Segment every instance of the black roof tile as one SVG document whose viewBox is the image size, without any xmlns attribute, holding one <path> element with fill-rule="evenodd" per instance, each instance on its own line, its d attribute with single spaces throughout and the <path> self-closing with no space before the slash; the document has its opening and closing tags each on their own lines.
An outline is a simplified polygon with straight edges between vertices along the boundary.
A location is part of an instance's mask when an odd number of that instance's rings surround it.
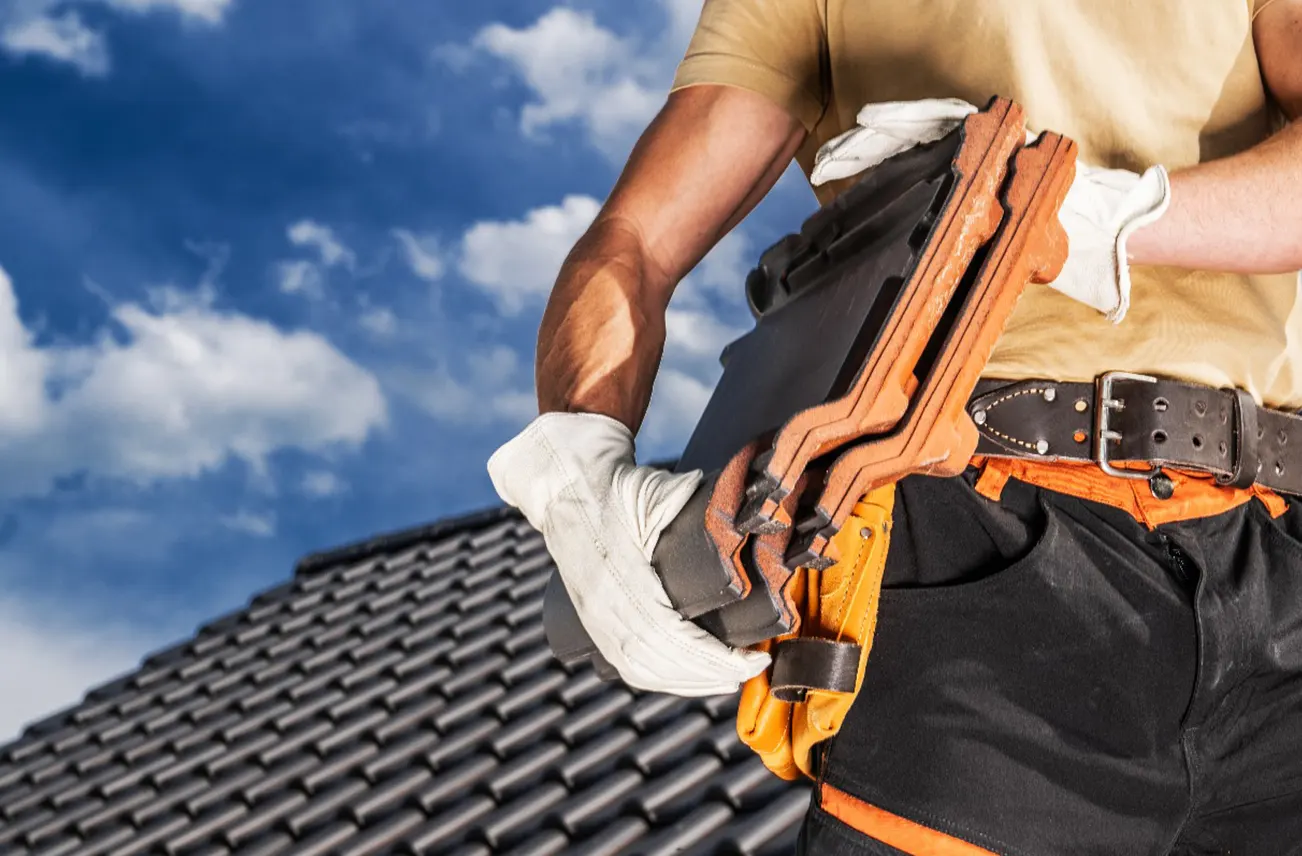
<svg viewBox="0 0 1302 856">
<path fill-rule="evenodd" d="M 0 854 L 206 856 L 438 854 L 442 856 L 658 853 L 761 855 L 790 853 L 810 788 L 775 779 L 735 734 L 735 696 L 692 700 L 639 692 L 598 680 L 587 665 L 563 666 L 550 656 L 542 629 L 542 593 L 553 567 L 539 536 L 515 512 L 495 509 L 306 557 L 289 580 L 201 628 L 194 638 L 149 654 L 137 671 L 91 690 L 83 702 L 34 724 L 0 752 Z"/>
<path fill-rule="evenodd" d="M 273 795 L 251 807 L 237 822 L 228 826 L 222 830 L 222 838 L 224 843 L 233 849 L 243 847 L 246 842 L 252 841 L 271 830 L 278 821 L 308 803 L 309 798 L 304 792 L 297 790 L 285 790 Z"/>
</svg>

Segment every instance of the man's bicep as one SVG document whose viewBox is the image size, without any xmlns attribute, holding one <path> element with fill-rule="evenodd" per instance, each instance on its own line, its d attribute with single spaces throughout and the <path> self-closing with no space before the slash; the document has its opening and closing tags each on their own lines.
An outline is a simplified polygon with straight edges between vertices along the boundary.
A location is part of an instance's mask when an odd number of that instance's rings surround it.
<svg viewBox="0 0 1302 856">
<path fill-rule="evenodd" d="M 699 86 L 675 92 L 638 142 L 598 219 L 617 219 L 635 228 L 652 269 L 651 282 L 671 290 L 736 223 L 740 222 L 777 181 L 806 135 L 801 123 L 769 100 L 751 91 L 725 86 Z"/>
<path fill-rule="evenodd" d="M 1271 93 L 1290 119 L 1302 118 L 1302 0 L 1258 0 L 1253 25 L 1254 40 L 1263 78 Z"/>
</svg>

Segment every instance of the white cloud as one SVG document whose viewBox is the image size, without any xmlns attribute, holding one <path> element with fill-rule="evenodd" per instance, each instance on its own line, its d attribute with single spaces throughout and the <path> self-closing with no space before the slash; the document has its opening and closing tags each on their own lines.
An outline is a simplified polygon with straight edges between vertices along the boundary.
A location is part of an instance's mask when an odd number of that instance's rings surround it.
<svg viewBox="0 0 1302 856">
<path fill-rule="evenodd" d="M 707 310 L 677 308 L 672 306 L 666 311 L 666 336 L 665 357 L 666 361 L 687 360 L 703 360 L 716 364 L 723 347 L 743 334 L 744 330 L 730 325 L 715 314 Z"/>
<path fill-rule="evenodd" d="M 393 375 L 394 386 L 430 415 L 443 422 L 461 425 L 481 425 L 499 422 L 522 424 L 537 416 L 537 401 L 519 355 L 510 348 L 499 345 L 468 354 L 462 368 L 454 371 L 444 364 L 426 372 L 402 371 Z"/>
<path fill-rule="evenodd" d="M 651 402 L 639 436 L 640 452 L 648 445 L 655 450 L 654 457 L 660 457 L 659 450 L 681 449 L 708 402 L 713 385 L 681 370 L 666 367 L 661 369 L 656 379 Z"/>
<path fill-rule="evenodd" d="M 648 49 L 597 24 L 592 14 L 557 6 L 538 19 L 533 25 L 519 30 L 497 22 L 482 29 L 473 40 L 473 46 L 510 64 L 534 93 L 535 100 L 524 107 L 519 120 L 523 133 L 533 136 L 554 125 L 576 121 L 587 131 L 594 145 L 615 158 L 623 154 L 660 106 L 672 74 L 671 53 Z"/>
<path fill-rule="evenodd" d="M 541 300 L 549 294 L 565 257 L 595 218 L 600 208 L 600 202 L 588 196 L 572 195 L 564 198 L 560 205 L 537 208 L 527 213 L 523 220 L 506 222 L 486 221 L 475 224 L 463 235 L 459 265 L 462 275 L 488 292 L 496 301 L 500 310 L 507 314 L 518 314 L 527 303 Z"/>
<path fill-rule="evenodd" d="M 700 18 L 704 0 L 660 0 L 660 4 L 663 8 L 668 19 L 667 43 L 666 48 L 671 51 L 676 51 L 680 54 L 686 50 L 687 44 Z"/>
<path fill-rule="evenodd" d="M 426 281 L 433 282 L 438 280 L 444 275 L 445 267 L 438 241 L 434 236 L 420 236 L 403 229 L 396 229 L 392 232 L 400 244 L 409 267 L 416 276 Z"/>
<path fill-rule="evenodd" d="M 109 71 L 109 56 L 103 35 L 88 28 L 74 10 L 55 17 L 41 15 L 13 20 L 0 31 L 0 48 L 14 57 L 41 56 L 72 65 L 87 76 L 101 76 Z"/>
<path fill-rule="evenodd" d="M 309 472 L 305 475 L 300 486 L 303 493 L 313 498 L 323 498 L 337 495 L 346 491 L 348 487 L 346 483 L 332 472 L 323 470 Z"/>
<path fill-rule="evenodd" d="M 753 265 L 753 252 L 749 241 L 742 229 L 734 229 L 720 240 L 697 267 L 691 276 L 720 296 L 731 301 L 740 301 L 744 294 L 745 279 Z"/>
<path fill-rule="evenodd" d="M 153 308 L 125 302 L 112 308 L 116 336 L 105 331 L 93 345 L 37 347 L 21 323 L 10 279 L 0 269 L 0 354 L 5 362 L 0 384 L 0 465 L 7 475 L 0 483 L 0 496 L 46 492 L 57 477 L 79 473 L 146 484 L 162 479 L 194 477 L 237 459 L 262 472 L 269 454 L 287 447 L 318 453 L 358 445 L 386 422 L 387 408 L 377 380 L 317 334 L 305 331 L 285 332 L 264 321 L 214 309 L 210 297 L 159 291 Z"/>
<path fill-rule="evenodd" d="M 0 597 L 0 744 L 18 736 L 24 726 L 81 700 L 88 689 L 135 668 L 145 653 L 158 646 L 164 637 L 147 637 L 139 630 L 91 625 L 68 616 L 65 604 L 38 604 L 6 595 Z"/>
<path fill-rule="evenodd" d="M 39 432 L 50 420 L 51 403 L 47 399 L 45 383 L 51 372 L 51 355 L 35 347 L 32 338 L 19 317 L 17 299 L 7 274 L 0 267 L 0 405 L 0 437 L 30 435 Z"/>
<path fill-rule="evenodd" d="M 432 58 L 442 63 L 458 75 L 464 73 L 472 66 L 477 55 L 476 48 L 467 45 L 451 43 L 447 43 L 434 47 L 431 52 Z"/>
<path fill-rule="evenodd" d="M 287 294 L 298 294 L 313 300 L 321 300 L 325 295 L 326 270 L 333 267 L 342 267 L 350 271 L 355 270 L 357 258 L 354 252 L 339 240 L 331 228 L 308 218 L 291 224 L 286 230 L 286 238 L 294 247 L 315 251 L 317 261 L 298 259 L 281 261 L 275 267 L 277 280 L 280 290 Z"/>
<path fill-rule="evenodd" d="M 18 58 L 37 56 L 71 65 L 87 76 L 102 76 L 108 72 L 110 65 L 109 53 L 103 32 L 92 29 L 85 24 L 76 8 L 106 7 L 123 12 L 140 14 L 157 11 L 176 12 L 185 20 L 213 26 L 220 24 L 234 4 L 232 0 L 6 0 L 0 7 L 0 50 Z"/>
<path fill-rule="evenodd" d="M 661 365 L 641 436 L 659 455 L 676 453 L 686 441 L 699 418 L 722 372 L 718 359 L 723 347 L 745 333 L 745 329 L 737 324 L 739 311 L 721 316 L 703 301 L 691 303 L 676 296 L 666 313 L 666 342 Z"/>
<path fill-rule="evenodd" d="M 273 513 L 258 514 L 242 509 L 234 514 L 221 517 L 219 522 L 227 528 L 233 531 L 261 538 L 269 537 L 275 534 L 276 528 L 276 519 Z"/>
<path fill-rule="evenodd" d="M 110 6 L 125 11 L 141 13 L 159 10 L 177 12 L 183 16 L 210 24 L 219 24 L 223 19 L 225 14 L 233 5 L 234 0 L 106 0 Z"/>
<path fill-rule="evenodd" d="M 722 372 L 719 357 L 724 347 L 742 336 L 754 325 L 744 305 L 744 280 L 750 266 L 750 242 L 743 231 L 735 229 L 724 237 L 679 286 L 666 313 L 666 342 L 660 370 L 641 435 L 644 445 L 657 457 L 678 453 L 696 425 Z"/>
<path fill-rule="evenodd" d="M 367 310 L 359 317 L 358 322 L 365 330 L 378 337 L 387 337 L 393 335 L 397 328 L 397 319 L 393 312 L 386 308 L 378 307 Z"/>
<path fill-rule="evenodd" d="M 336 237 L 332 229 L 312 220 L 300 220 L 287 228 L 287 238 L 294 246 L 315 249 L 319 256 L 321 264 L 330 267 L 340 265 L 352 269 L 356 262 L 355 254 Z"/>
<path fill-rule="evenodd" d="M 300 294 L 311 299 L 319 299 L 324 296 L 323 277 L 320 269 L 315 263 L 304 260 L 294 260 L 279 263 L 276 267 L 278 284 L 281 291 L 287 294 Z"/>
</svg>

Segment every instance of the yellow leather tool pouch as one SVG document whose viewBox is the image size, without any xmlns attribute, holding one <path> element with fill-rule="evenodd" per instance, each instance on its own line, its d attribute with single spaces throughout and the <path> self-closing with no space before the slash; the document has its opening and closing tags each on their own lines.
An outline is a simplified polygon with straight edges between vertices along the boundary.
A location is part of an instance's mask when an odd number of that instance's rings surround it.
<svg viewBox="0 0 1302 856">
<path fill-rule="evenodd" d="M 799 619 L 792 633 L 756 646 L 773 654 L 772 666 L 743 685 L 737 716 L 739 738 L 760 755 L 767 767 L 783 779 L 795 780 L 802 774 L 815 779 L 812 760 L 816 745 L 837 733 L 862 683 L 873 639 L 895 495 L 894 484 L 872 491 L 861 499 L 836 538 L 841 560 L 825 570 L 799 568 L 790 584 Z"/>
</svg>

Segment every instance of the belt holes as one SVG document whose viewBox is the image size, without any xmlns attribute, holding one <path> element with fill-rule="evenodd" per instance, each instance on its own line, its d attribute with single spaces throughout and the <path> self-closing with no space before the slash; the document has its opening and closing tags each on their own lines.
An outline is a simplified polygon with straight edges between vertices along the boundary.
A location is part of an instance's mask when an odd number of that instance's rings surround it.
<svg viewBox="0 0 1302 856">
<path fill-rule="evenodd" d="M 1277 437 L 1278 439 L 1278 444 L 1281 446 L 1286 445 L 1288 437 L 1287 432 L 1282 429 L 1278 433 Z"/>
<path fill-rule="evenodd" d="M 1156 444 L 1162 444 L 1166 442 L 1168 438 L 1168 436 L 1166 432 L 1162 430 L 1155 430 L 1151 436 Z"/>
<path fill-rule="evenodd" d="M 1073 439 L 1076 443 L 1081 444 L 1085 443 L 1088 438 L 1087 432 L 1077 429 L 1073 435 Z"/>
<path fill-rule="evenodd" d="M 1258 441 L 1264 437 L 1264 429 L 1262 426 L 1258 426 L 1256 432 Z"/>
<path fill-rule="evenodd" d="M 1154 410 L 1157 412 L 1166 412 L 1169 408 L 1169 402 L 1165 397 L 1156 398 L 1153 403 Z"/>
<path fill-rule="evenodd" d="M 1277 461 L 1274 468 L 1277 476 L 1283 476 L 1285 468 L 1283 461 Z"/>
<path fill-rule="evenodd" d="M 1194 449 L 1198 450 L 1202 449 L 1203 445 L 1203 439 L 1201 435 L 1194 434 L 1192 438 L 1192 444 Z"/>
<path fill-rule="evenodd" d="M 1228 450 L 1227 443 L 1224 441 L 1220 441 L 1218 444 L 1218 448 L 1219 454 L 1223 457 L 1227 456 Z"/>
<path fill-rule="evenodd" d="M 1088 408 L 1089 404 L 1087 400 L 1082 398 L 1080 398 L 1075 401 L 1074 406 L 1075 411 L 1079 413 L 1085 412 Z"/>
<path fill-rule="evenodd" d="M 1197 416 L 1201 417 L 1205 415 L 1207 410 L 1207 404 L 1203 401 L 1200 400 L 1195 402 L 1193 408 Z"/>
</svg>

